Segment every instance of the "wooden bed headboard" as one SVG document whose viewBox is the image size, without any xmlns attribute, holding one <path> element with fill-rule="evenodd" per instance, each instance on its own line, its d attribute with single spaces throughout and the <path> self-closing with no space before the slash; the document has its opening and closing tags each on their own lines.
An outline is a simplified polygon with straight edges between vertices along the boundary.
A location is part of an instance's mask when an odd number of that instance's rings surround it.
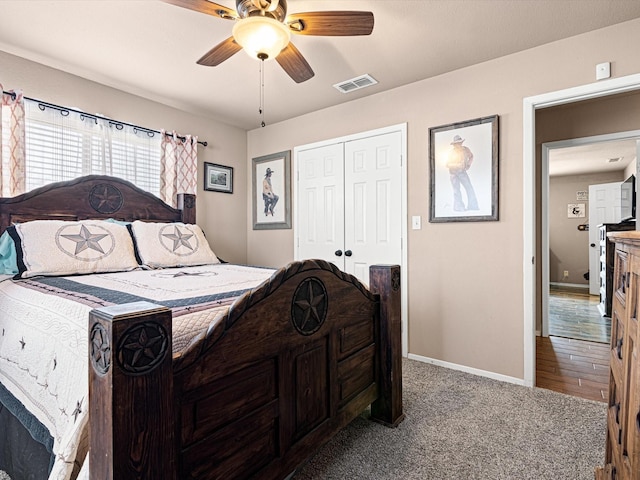
<svg viewBox="0 0 640 480">
<path fill-rule="evenodd" d="M 103 219 L 112 218 L 123 221 L 146 220 L 173 222 L 196 223 L 195 194 L 178 194 L 178 209 L 171 207 L 149 192 L 144 191 L 128 181 L 114 177 L 99 175 L 89 175 L 72 180 L 54 183 L 38 188 L 16 197 L 0 198 L 0 234 L 12 224 L 34 220 L 50 219 L 75 221 L 85 219 Z"/>
</svg>

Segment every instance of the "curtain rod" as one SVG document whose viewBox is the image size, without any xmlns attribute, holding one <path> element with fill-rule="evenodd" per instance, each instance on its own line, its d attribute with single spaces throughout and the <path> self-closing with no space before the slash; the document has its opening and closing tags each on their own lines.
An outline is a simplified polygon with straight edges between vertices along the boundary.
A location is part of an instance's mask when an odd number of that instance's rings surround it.
<svg viewBox="0 0 640 480">
<path fill-rule="evenodd" d="M 125 125 L 131 127 L 135 130 L 140 130 L 146 132 L 149 136 L 153 136 L 153 134 L 159 134 L 162 132 L 155 130 L 120 121 L 114 120 L 109 118 L 91 114 L 78 110 L 53 104 L 24 96 L 23 99 L 38 103 L 38 107 L 43 111 L 47 107 L 60 111 L 63 116 L 67 116 L 71 112 L 80 114 L 81 118 L 88 117 L 92 118 L 97 123 L 97 119 L 108 121 L 110 125 L 114 125 L 120 131 Z M 2 90 L 2 93 L 10 96 L 15 100 L 16 96 L 16 92 L 10 92 Z M 198 140 L 198 143 L 206 147 L 209 142 Z M 177 135 L 179 136 L 176 137 L 182 141 L 186 141 L 186 137 Z M 172 136 L 171 132 L 165 132 L 165 136 Z"/>
</svg>

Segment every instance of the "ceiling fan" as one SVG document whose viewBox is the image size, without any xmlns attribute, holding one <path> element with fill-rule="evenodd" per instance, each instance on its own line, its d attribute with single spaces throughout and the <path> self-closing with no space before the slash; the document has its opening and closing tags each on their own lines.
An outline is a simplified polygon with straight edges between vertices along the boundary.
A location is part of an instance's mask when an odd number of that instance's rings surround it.
<svg viewBox="0 0 640 480">
<path fill-rule="evenodd" d="M 298 13 L 287 15 L 287 0 L 236 0 L 236 11 L 207 0 L 162 0 L 168 3 L 224 19 L 234 20 L 233 35 L 211 49 L 196 62 L 201 65 L 216 66 L 244 48 L 250 55 L 261 60 L 274 58 L 291 78 L 298 84 L 314 77 L 314 72 L 304 57 L 290 41 L 290 34 L 325 36 L 350 36 L 371 34 L 374 24 L 373 12 L 359 11 L 333 11 Z"/>
</svg>

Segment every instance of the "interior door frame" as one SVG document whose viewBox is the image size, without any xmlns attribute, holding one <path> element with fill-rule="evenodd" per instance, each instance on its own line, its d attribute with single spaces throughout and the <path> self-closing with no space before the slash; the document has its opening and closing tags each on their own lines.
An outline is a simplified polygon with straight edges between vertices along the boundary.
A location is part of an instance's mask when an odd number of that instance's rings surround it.
<svg viewBox="0 0 640 480">
<path fill-rule="evenodd" d="M 340 137 L 294 147 L 292 169 L 294 176 L 292 180 L 292 198 L 296 201 L 298 194 L 298 152 L 304 150 L 326 146 L 332 144 L 364 139 L 369 137 L 382 135 L 397 132 L 401 133 L 401 186 L 402 190 L 401 197 L 401 242 L 402 248 L 401 265 L 401 313 L 402 335 L 402 354 L 405 358 L 408 354 L 408 255 L 407 240 L 408 234 L 407 207 L 407 123 L 403 123 Z M 298 226 L 298 210 L 296 207 L 293 222 L 294 246 L 294 258 L 298 258 Z"/>
<path fill-rule="evenodd" d="M 548 286 L 550 282 L 549 259 L 549 248 L 550 244 L 549 235 L 549 158 L 552 150 L 557 149 L 611 141 L 631 139 L 640 137 L 640 130 L 631 131 L 585 137 L 576 138 L 565 140 L 543 143 L 541 153 L 541 276 L 541 286 Z M 542 301 L 542 314 L 541 335 L 548 338 L 549 332 L 549 293 L 548 288 L 543 288 L 541 293 Z"/>
<path fill-rule="evenodd" d="M 634 74 L 628 76 L 606 80 L 571 88 L 529 97 L 523 98 L 523 277 L 524 365 L 524 385 L 532 387 L 535 382 L 535 361 L 536 351 L 535 347 L 536 335 L 535 326 L 536 310 L 536 249 L 537 245 L 536 232 L 536 168 L 535 155 L 536 151 L 535 134 L 535 111 L 543 108 L 621 93 L 640 89 L 640 74 Z"/>
</svg>

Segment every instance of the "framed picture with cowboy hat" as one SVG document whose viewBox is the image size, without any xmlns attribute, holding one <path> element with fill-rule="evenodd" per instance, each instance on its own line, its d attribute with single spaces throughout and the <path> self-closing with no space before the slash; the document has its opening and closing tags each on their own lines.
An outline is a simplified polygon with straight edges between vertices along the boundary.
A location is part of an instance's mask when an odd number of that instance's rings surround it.
<svg viewBox="0 0 640 480">
<path fill-rule="evenodd" d="M 252 159 L 252 196 L 253 230 L 278 229 L 292 229 L 291 210 L 291 196 L 290 151 L 285 151 Z"/>
<path fill-rule="evenodd" d="M 498 168 L 499 150 L 498 115 L 486 117 L 435 127 L 429 129 L 430 149 L 430 222 L 498 221 Z"/>
</svg>

